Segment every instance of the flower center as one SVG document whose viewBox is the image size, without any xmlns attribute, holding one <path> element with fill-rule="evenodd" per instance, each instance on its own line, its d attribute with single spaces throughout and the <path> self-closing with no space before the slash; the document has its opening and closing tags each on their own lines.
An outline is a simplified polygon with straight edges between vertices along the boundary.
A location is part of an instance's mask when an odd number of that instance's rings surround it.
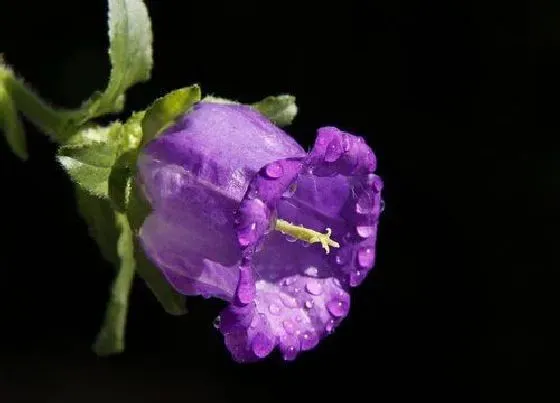
<svg viewBox="0 0 560 403">
<path fill-rule="evenodd" d="M 322 233 L 300 226 L 295 225 L 281 219 L 277 219 L 275 223 L 275 230 L 279 231 L 294 238 L 301 240 L 310 244 L 320 242 L 323 249 L 325 250 L 326 254 L 330 253 L 330 247 L 340 248 L 339 243 L 331 239 L 331 229 L 326 227 L 326 233 Z"/>
</svg>

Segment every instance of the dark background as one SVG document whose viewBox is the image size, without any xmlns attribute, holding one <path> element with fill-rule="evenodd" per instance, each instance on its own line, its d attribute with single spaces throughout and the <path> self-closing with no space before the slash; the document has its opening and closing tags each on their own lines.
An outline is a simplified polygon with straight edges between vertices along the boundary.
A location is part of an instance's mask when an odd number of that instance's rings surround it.
<svg viewBox="0 0 560 403">
<path fill-rule="evenodd" d="M 277 356 L 252 366 L 233 363 L 212 323 L 222 303 L 190 298 L 188 315 L 179 318 L 166 315 L 140 280 L 134 285 L 127 334 L 127 351 L 119 357 L 99 359 L 89 350 L 101 322 L 113 269 L 103 262 L 76 213 L 70 183 L 54 160 L 55 147 L 28 124 L 30 160 L 23 165 L 0 140 L 1 218 L 2 241 L 0 266 L 0 402 L 208 402 L 375 401 L 508 402 L 517 397 L 534 403 L 547 400 L 546 385 L 554 373 L 546 367 L 552 343 L 550 333 L 556 320 L 552 298 L 559 284 L 546 278 L 559 267 L 553 260 L 558 244 L 560 165 L 557 122 L 560 57 L 560 5 L 535 1 L 530 7 L 509 2 L 392 1 L 292 2 L 227 2 L 147 1 L 153 24 L 155 65 L 151 82 L 135 86 L 128 94 L 127 111 L 142 109 L 155 98 L 178 87 L 199 83 L 205 93 L 251 102 L 272 94 L 289 93 L 297 96 L 299 114 L 289 131 L 307 148 L 319 126 L 332 125 L 367 137 L 379 160 L 379 172 L 385 182 L 386 208 L 380 226 L 377 266 L 362 286 L 354 290 L 351 314 L 334 334 L 293 363 L 285 364 Z M 71 108 L 107 83 L 108 67 L 105 1 L 43 2 L 21 0 L 3 2 L 0 8 L 0 53 L 45 99 Z"/>
</svg>

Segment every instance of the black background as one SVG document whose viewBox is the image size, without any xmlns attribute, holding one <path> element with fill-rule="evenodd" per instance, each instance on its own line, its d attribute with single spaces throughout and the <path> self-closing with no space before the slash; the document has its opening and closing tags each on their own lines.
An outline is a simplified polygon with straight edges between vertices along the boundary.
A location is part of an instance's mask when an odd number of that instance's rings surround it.
<svg viewBox="0 0 560 403">
<path fill-rule="evenodd" d="M 1 219 L 2 242 L 0 272 L 0 402 L 224 402 L 357 401 L 511 401 L 514 397 L 533 402 L 547 401 L 545 387 L 553 374 L 546 366 L 550 352 L 550 331 L 557 319 L 552 305 L 558 283 L 546 278 L 559 267 L 553 260 L 558 243 L 560 160 L 556 143 L 560 57 L 560 5 L 535 1 L 530 7 L 509 2 L 388 1 L 298 2 L 227 2 L 147 1 L 153 24 L 155 65 L 151 82 L 136 86 L 128 92 L 127 111 L 142 109 L 155 98 L 178 87 L 199 83 L 205 93 L 251 102 L 272 94 L 289 93 L 297 97 L 299 114 L 289 131 L 307 148 L 319 126 L 332 125 L 367 137 L 379 160 L 379 173 L 385 181 L 386 206 L 379 232 L 377 268 L 354 293 L 351 313 L 342 326 L 315 349 L 287 365 L 276 356 L 255 365 L 233 364 L 212 321 L 223 304 L 191 297 L 188 315 L 179 318 L 166 315 L 141 281 L 135 282 L 127 331 L 127 351 L 119 357 L 100 359 L 89 350 L 100 324 L 113 269 L 103 262 L 75 210 L 70 184 L 54 160 L 55 147 L 28 124 L 30 160 L 24 164 L 10 154 L 4 142 L 0 141 Z M 23 0 L 3 2 L 0 8 L 0 53 L 45 98 L 61 106 L 76 106 L 94 90 L 104 88 L 109 71 L 105 1 L 43 2 Z"/>
</svg>

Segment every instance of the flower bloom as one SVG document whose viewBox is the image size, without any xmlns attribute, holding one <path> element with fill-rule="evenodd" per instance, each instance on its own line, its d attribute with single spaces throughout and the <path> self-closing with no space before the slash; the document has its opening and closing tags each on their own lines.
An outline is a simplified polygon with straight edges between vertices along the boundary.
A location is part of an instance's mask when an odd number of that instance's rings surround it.
<svg viewBox="0 0 560 403">
<path fill-rule="evenodd" d="M 312 150 L 308 154 L 296 141 L 258 112 L 247 106 L 199 102 L 192 110 L 145 147 L 138 161 L 139 182 L 153 210 L 143 224 L 138 236 L 146 253 L 175 289 L 184 294 L 220 298 L 228 302 L 217 325 L 232 356 L 237 362 L 250 362 L 266 357 L 277 347 L 285 360 L 292 360 L 302 351 L 310 350 L 337 327 L 350 310 L 350 288 L 360 284 L 375 263 L 378 219 L 382 209 L 382 180 L 375 174 L 376 156 L 362 138 L 331 127 L 319 128 Z"/>
</svg>

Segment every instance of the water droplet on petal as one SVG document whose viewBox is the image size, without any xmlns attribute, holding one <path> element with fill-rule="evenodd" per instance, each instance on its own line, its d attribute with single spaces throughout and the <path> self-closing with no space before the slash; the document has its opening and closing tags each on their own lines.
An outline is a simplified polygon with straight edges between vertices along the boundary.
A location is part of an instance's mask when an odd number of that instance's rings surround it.
<svg viewBox="0 0 560 403">
<path fill-rule="evenodd" d="M 214 319 L 213 324 L 214 328 L 219 329 L 221 321 L 221 317 L 219 316 L 218 316 Z"/>
<path fill-rule="evenodd" d="M 271 303 L 268 307 L 269 312 L 274 315 L 279 315 L 281 310 L 280 306 L 276 305 L 278 304 Z"/>
<path fill-rule="evenodd" d="M 297 238 L 293 237 L 289 235 L 286 235 L 285 239 L 289 242 L 292 243 L 297 241 Z"/>
<path fill-rule="evenodd" d="M 367 271 L 363 271 L 357 270 L 355 271 L 350 273 L 350 286 L 355 287 L 361 284 L 361 283 L 364 279 Z"/>
<path fill-rule="evenodd" d="M 305 284 L 305 289 L 309 294 L 314 295 L 320 295 L 323 291 L 321 284 L 318 281 L 314 280 L 310 280 Z"/>
<path fill-rule="evenodd" d="M 369 238 L 374 232 L 374 227 L 370 225 L 360 225 L 356 227 L 356 230 L 359 236 L 363 238 Z"/>
<path fill-rule="evenodd" d="M 263 333 L 260 332 L 255 335 L 250 346 L 257 357 L 262 358 L 266 357 L 274 348 L 274 344 L 272 340 Z"/>
<path fill-rule="evenodd" d="M 347 298 L 342 299 L 342 298 L 335 297 L 327 303 L 327 308 L 330 313 L 334 316 L 336 317 L 340 317 L 344 316 L 348 313 L 349 309 L 349 302 Z"/>
<path fill-rule="evenodd" d="M 327 323 L 325 327 L 326 332 L 330 333 L 334 330 L 335 324 L 334 320 L 332 319 L 330 319 Z"/>
<path fill-rule="evenodd" d="M 301 346 L 302 350 L 309 350 L 316 346 L 318 342 L 319 341 L 317 337 L 313 332 L 309 331 L 305 331 L 302 336 L 301 339 Z"/>
<path fill-rule="evenodd" d="M 301 290 L 300 288 L 296 287 L 294 287 L 293 292 L 295 294 L 299 293 Z"/>
<path fill-rule="evenodd" d="M 335 162 L 342 155 L 343 151 L 343 149 L 339 139 L 333 139 L 329 144 L 326 149 L 324 158 L 326 162 Z"/>
<path fill-rule="evenodd" d="M 277 162 L 272 162 L 266 166 L 265 171 L 266 175 L 271 178 L 276 178 L 281 177 L 284 171 L 283 168 L 281 164 Z"/>
<path fill-rule="evenodd" d="M 302 247 L 307 248 L 311 246 L 311 244 L 307 242 L 303 241 L 302 242 Z"/>
<path fill-rule="evenodd" d="M 316 277 L 318 273 L 318 269 L 317 268 L 313 266 L 309 266 L 304 270 L 304 274 L 311 277 Z"/>
<path fill-rule="evenodd" d="M 280 346 L 283 356 L 286 361 L 290 361 L 296 358 L 297 354 L 299 351 L 299 347 L 300 343 L 298 339 L 294 336 L 290 334 L 285 334 L 280 339 Z"/>
<path fill-rule="evenodd" d="M 373 194 L 369 191 L 364 191 L 360 196 L 356 205 L 356 211 L 360 214 L 370 214 L 374 209 L 374 199 Z"/>
<path fill-rule="evenodd" d="M 309 300 L 307 300 L 304 304 L 305 308 L 310 309 L 312 308 L 314 304 L 313 305 L 313 301 Z"/>
<path fill-rule="evenodd" d="M 295 308 L 298 306 L 297 299 L 291 296 L 282 293 L 279 295 L 280 299 L 285 306 L 289 308 Z"/>
<path fill-rule="evenodd" d="M 290 320 L 284 320 L 282 323 L 283 326 L 287 334 L 293 334 L 295 331 L 295 327 L 294 323 Z"/>
<path fill-rule="evenodd" d="M 344 134 L 342 140 L 342 147 L 345 152 L 347 152 L 350 150 L 351 144 L 350 137 L 348 134 Z"/>
<path fill-rule="evenodd" d="M 358 264 L 360 267 L 365 269 L 369 268 L 373 265 L 374 261 L 374 249 L 371 247 L 364 247 L 360 248 L 357 254 L 357 258 Z"/>
<path fill-rule="evenodd" d="M 381 200 L 380 203 L 380 212 L 383 212 L 385 209 L 385 200 Z"/>
<path fill-rule="evenodd" d="M 293 284 L 296 280 L 294 277 L 287 277 L 286 279 L 285 277 L 284 284 L 285 286 L 289 286 Z"/>
<path fill-rule="evenodd" d="M 251 321 L 250 326 L 251 328 L 255 328 L 257 325 L 259 321 L 259 315 L 254 315 Z"/>
<path fill-rule="evenodd" d="M 284 352 L 283 354 L 283 358 L 287 361 L 291 361 L 295 359 L 297 355 L 297 349 L 295 346 L 291 345 L 292 346 L 287 347 Z"/>
</svg>

